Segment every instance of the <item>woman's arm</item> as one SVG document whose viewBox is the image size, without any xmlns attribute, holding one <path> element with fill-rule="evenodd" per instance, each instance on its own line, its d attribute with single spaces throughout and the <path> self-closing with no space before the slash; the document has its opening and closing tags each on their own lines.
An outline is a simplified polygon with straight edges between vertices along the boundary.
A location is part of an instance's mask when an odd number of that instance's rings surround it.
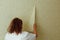
<svg viewBox="0 0 60 40">
<path fill-rule="evenodd" d="M 36 38 L 37 36 L 37 25 L 35 24 L 34 23 L 33 28 L 34 29 L 33 33 L 36 34 Z"/>
</svg>

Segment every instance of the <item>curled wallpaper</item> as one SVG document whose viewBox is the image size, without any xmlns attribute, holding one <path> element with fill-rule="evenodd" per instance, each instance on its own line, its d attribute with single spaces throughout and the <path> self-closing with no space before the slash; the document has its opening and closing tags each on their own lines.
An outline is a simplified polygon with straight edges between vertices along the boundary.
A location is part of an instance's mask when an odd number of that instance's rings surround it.
<svg viewBox="0 0 60 40">
<path fill-rule="evenodd" d="M 33 30 L 33 26 L 35 22 L 35 4 L 32 10 L 32 12 L 29 22 L 29 26 L 31 33 Z"/>
</svg>

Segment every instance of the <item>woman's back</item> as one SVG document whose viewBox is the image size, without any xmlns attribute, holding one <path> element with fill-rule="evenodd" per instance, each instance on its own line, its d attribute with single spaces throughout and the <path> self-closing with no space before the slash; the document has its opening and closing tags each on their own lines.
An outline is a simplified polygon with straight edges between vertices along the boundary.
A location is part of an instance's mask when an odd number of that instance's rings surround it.
<svg viewBox="0 0 60 40">
<path fill-rule="evenodd" d="M 37 34 L 36 30 L 36 26 L 34 24 L 34 34 L 27 32 L 23 32 L 22 30 L 23 26 L 22 28 L 23 23 L 21 19 L 17 18 L 14 18 L 11 22 L 8 28 L 8 32 L 5 37 L 5 40 L 35 40 L 36 36 L 36 32 Z"/>
<path fill-rule="evenodd" d="M 36 35 L 31 33 L 25 32 L 26 31 L 22 32 L 22 33 L 17 35 L 15 32 L 11 34 L 12 33 L 7 33 L 5 37 L 5 40 L 35 40 Z"/>
</svg>

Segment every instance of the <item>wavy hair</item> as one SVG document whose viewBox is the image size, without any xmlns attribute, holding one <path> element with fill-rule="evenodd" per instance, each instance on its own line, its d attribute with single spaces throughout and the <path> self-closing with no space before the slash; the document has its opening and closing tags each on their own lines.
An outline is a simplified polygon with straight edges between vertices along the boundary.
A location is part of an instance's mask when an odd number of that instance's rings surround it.
<svg viewBox="0 0 60 40">
<path fill-rule="evenodd" d="M 21 19 L 17 18 L 14 18 L 11 22 L 8 28 L 8 32 L 11 33 L 17 32 L 15 33 L 18 34 L 22 32 L 22 24 L 23 24 Z"/>
</svg>

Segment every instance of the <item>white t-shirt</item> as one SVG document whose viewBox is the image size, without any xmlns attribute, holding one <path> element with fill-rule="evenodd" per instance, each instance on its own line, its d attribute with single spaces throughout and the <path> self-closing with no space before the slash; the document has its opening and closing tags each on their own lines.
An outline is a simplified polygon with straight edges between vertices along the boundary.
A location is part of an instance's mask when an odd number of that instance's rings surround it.
<svg viewBox="0 0 60 40">
<path fill-rule="evenodd" d="M 36 34 L 34 34 L 27 32 L 22 32 L 22 33 L 17 35 L 16 33 L 11 33 L 13 34 L 7 33 L 5 36 L 5 40 L 36 40 Z"/>
</svg>

